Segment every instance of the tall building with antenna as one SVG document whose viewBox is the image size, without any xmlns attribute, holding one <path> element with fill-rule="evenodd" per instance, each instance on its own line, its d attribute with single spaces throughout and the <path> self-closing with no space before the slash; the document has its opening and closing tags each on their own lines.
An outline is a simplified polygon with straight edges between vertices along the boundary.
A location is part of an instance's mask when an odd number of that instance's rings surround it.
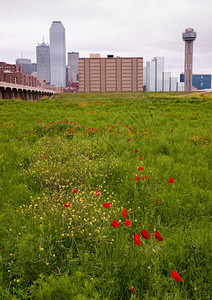
<svg viewBox="0 0 212 300">
<path fill-rule="evenodd" d="M 191 91 L 192 89 L 192 74 L 193 56 L 193 42 L 196 38 L 196 32 L 191 28 L 187 28 L 182 35 L 182 37 L 185 42 L 185 53 L 184 72 L 185 76 L 184 85 L 184 90 L 187 91 Z"/>
<path fill-rule="evenodd" d="M 65 87 L 66 85 L 66 54 L 65 33 L 65 29 L 61 21 L 53 21 L 51 25 L 50 32 L 50 57 L 51 79 L 51 83 L 57 85 L 55 86 L 60 86 Z"/>
<path fill-rule="evenodd" d="M 37 69 L 37 78 L 40 80 L 44 80 L 48 83 L 52 82 L 51 81 L 50 72 L 50 48 L 48 44 L 45 44 L 44 40 L 44 36 L 43 39 L 42 44 L 38 44 L 38 45 L 36 48 Z"/>
</svg>

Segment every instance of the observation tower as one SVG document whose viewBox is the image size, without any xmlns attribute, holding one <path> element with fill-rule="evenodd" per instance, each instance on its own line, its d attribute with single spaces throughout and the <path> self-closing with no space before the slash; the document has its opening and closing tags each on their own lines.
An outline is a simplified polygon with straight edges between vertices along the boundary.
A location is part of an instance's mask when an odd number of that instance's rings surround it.
<svg viewBox="0 0 212 300">
<path fill-rule="evenodd" d="M 184 91 L 191 91 L 192 87 L 192 73 L 193 55 L 193 42 L 196 38 L 196 32 L 191 28 L 187 28 L 182 35 L 182 37 L 185 42 L 185 56 L 184 75 Z"/>
</svg>

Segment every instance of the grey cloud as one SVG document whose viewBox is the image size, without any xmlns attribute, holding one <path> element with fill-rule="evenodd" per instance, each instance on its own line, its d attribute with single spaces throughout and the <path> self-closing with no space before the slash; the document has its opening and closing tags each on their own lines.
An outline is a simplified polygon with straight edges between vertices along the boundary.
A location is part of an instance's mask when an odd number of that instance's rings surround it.
<svg viewBox="0 0 212 300">
<path fill-rule="evenodd" d="M 197 38 L 194 44 L 194 71 L 212 73 L 212 63 L 207 63 L 212 61 L 212 46 L 211 29 L 209 25 L 211 22 L 212 0 L 180 0 L 176 1 L 166 0 L 85 0 L 39 0 L 35 1 L 27 0 L 0 0 L 1 9 L 5 13 L 1 15 L 0 24 L 0 61 L 4 60 L 13 63 L 22 51 L 24 56 L 35 60 L 35 48 L 37 43 L 41 42 L 43 35 L 48 43 L 49 36 L 49 28 L 53 20 L 61 20 L 66 28 L 66 33 L 67 51 L 79 51 L 81 56 L 87 56 L 92 52 L 101 52 L 102 56 L 112 51 L 115 55 L 126 56 L 143 56 L 145 61 L 150 59 L 155 56 L 165 56 L 165 61 L 166 69 L 175 72 L 183 72 L 184 46 L 181 35 L 184 29 L 188 27 L 193 27 L 197 32 Z"/>
</svg>

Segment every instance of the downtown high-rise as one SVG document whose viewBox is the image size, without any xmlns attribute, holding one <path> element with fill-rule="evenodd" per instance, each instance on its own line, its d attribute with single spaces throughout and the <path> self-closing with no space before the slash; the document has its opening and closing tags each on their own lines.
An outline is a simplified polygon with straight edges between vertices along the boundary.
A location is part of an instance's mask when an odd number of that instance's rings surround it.
<svg viewBox="0 0 212 300">
<path fill-rule="evenodd" d="M 146 64 L 146 90 L 149 91 L 154 91 L 159 92 L 163 90 L 163 81 L 164 63 L 164 57 L 154 57 L 151 61 L 147 61 Z"/>
<path fill-rule="evenodd" d="M 79 75 L 79 52 L 68 52 L 68 82 L 76 82 L 80 79 L 78 79 Z"/>
<path fill-rule="evenodd" d="M 44 40 L 43 43 L 38 45 L 36 48 L 37 69 L 37 78 L 40 80 L 44 80 L 48 83 L 52 82 L 51 81 L 50 76 L 50 49 L 49 45 L 44 43 Z"/>
<path fill-rule="evenodd" d="M 65 87 L 66 85 L 66 54 L 65 33 L 65 29 L 61 21 L 53 21 L 50 30 L 50 59 L 51 79 L 51 83 L 57 85 L 55 86 L 60 86 Z"/>
</svg>

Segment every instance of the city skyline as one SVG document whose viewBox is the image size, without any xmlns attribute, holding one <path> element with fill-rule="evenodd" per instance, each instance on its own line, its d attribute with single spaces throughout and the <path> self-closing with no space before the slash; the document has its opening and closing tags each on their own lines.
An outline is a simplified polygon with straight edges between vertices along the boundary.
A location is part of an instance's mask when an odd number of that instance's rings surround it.
<svg viewBox="0 0 212 300">
<path fill-rule="evenodd" d="M 122 1 L 116 0 L 101 1 L 93 0 L 74 0 L 70 3 L 66 0 L 61 0 L 58 6 L 56 1 L 36 1 L 36 3 L 24 0 L 1 0 L 1 8 L 3 12 L 0 22 L 0 36 L 1 40 L 0 51 L 0 60 L 15 64 L 15 59 L 22 57 L 36 61 L 36 47 L 43 35 L 49 44 L 49 36 L 48 32 L 50 24 L 55 20 L 61 21 L 66 29 L 66 61 L 68 52 L 79 52 L 80 57 L 89 57 L 89 53 L 101 53 L 101 57 L 110 54 L 125 57 L 142 56 L 145 62 L 156 56 L 164 56 L 166 61 L 165 68 L 177 76 L 184 71 L 184 43 L 182 39 L 182 33 L 186 27 L 193 27 L 197 33 L 197 38 L 194 46 L 193 73 L 212 73 L 212 52 L 212 46 L 210 23 L 210 13 L 212 9 L 212 2 L 208 0 L 200 2 L 196 0 L 179 1 L 175 2 L 164 0 L 151 0 L 147 3 L 143 0 Z"/>
</svg>

